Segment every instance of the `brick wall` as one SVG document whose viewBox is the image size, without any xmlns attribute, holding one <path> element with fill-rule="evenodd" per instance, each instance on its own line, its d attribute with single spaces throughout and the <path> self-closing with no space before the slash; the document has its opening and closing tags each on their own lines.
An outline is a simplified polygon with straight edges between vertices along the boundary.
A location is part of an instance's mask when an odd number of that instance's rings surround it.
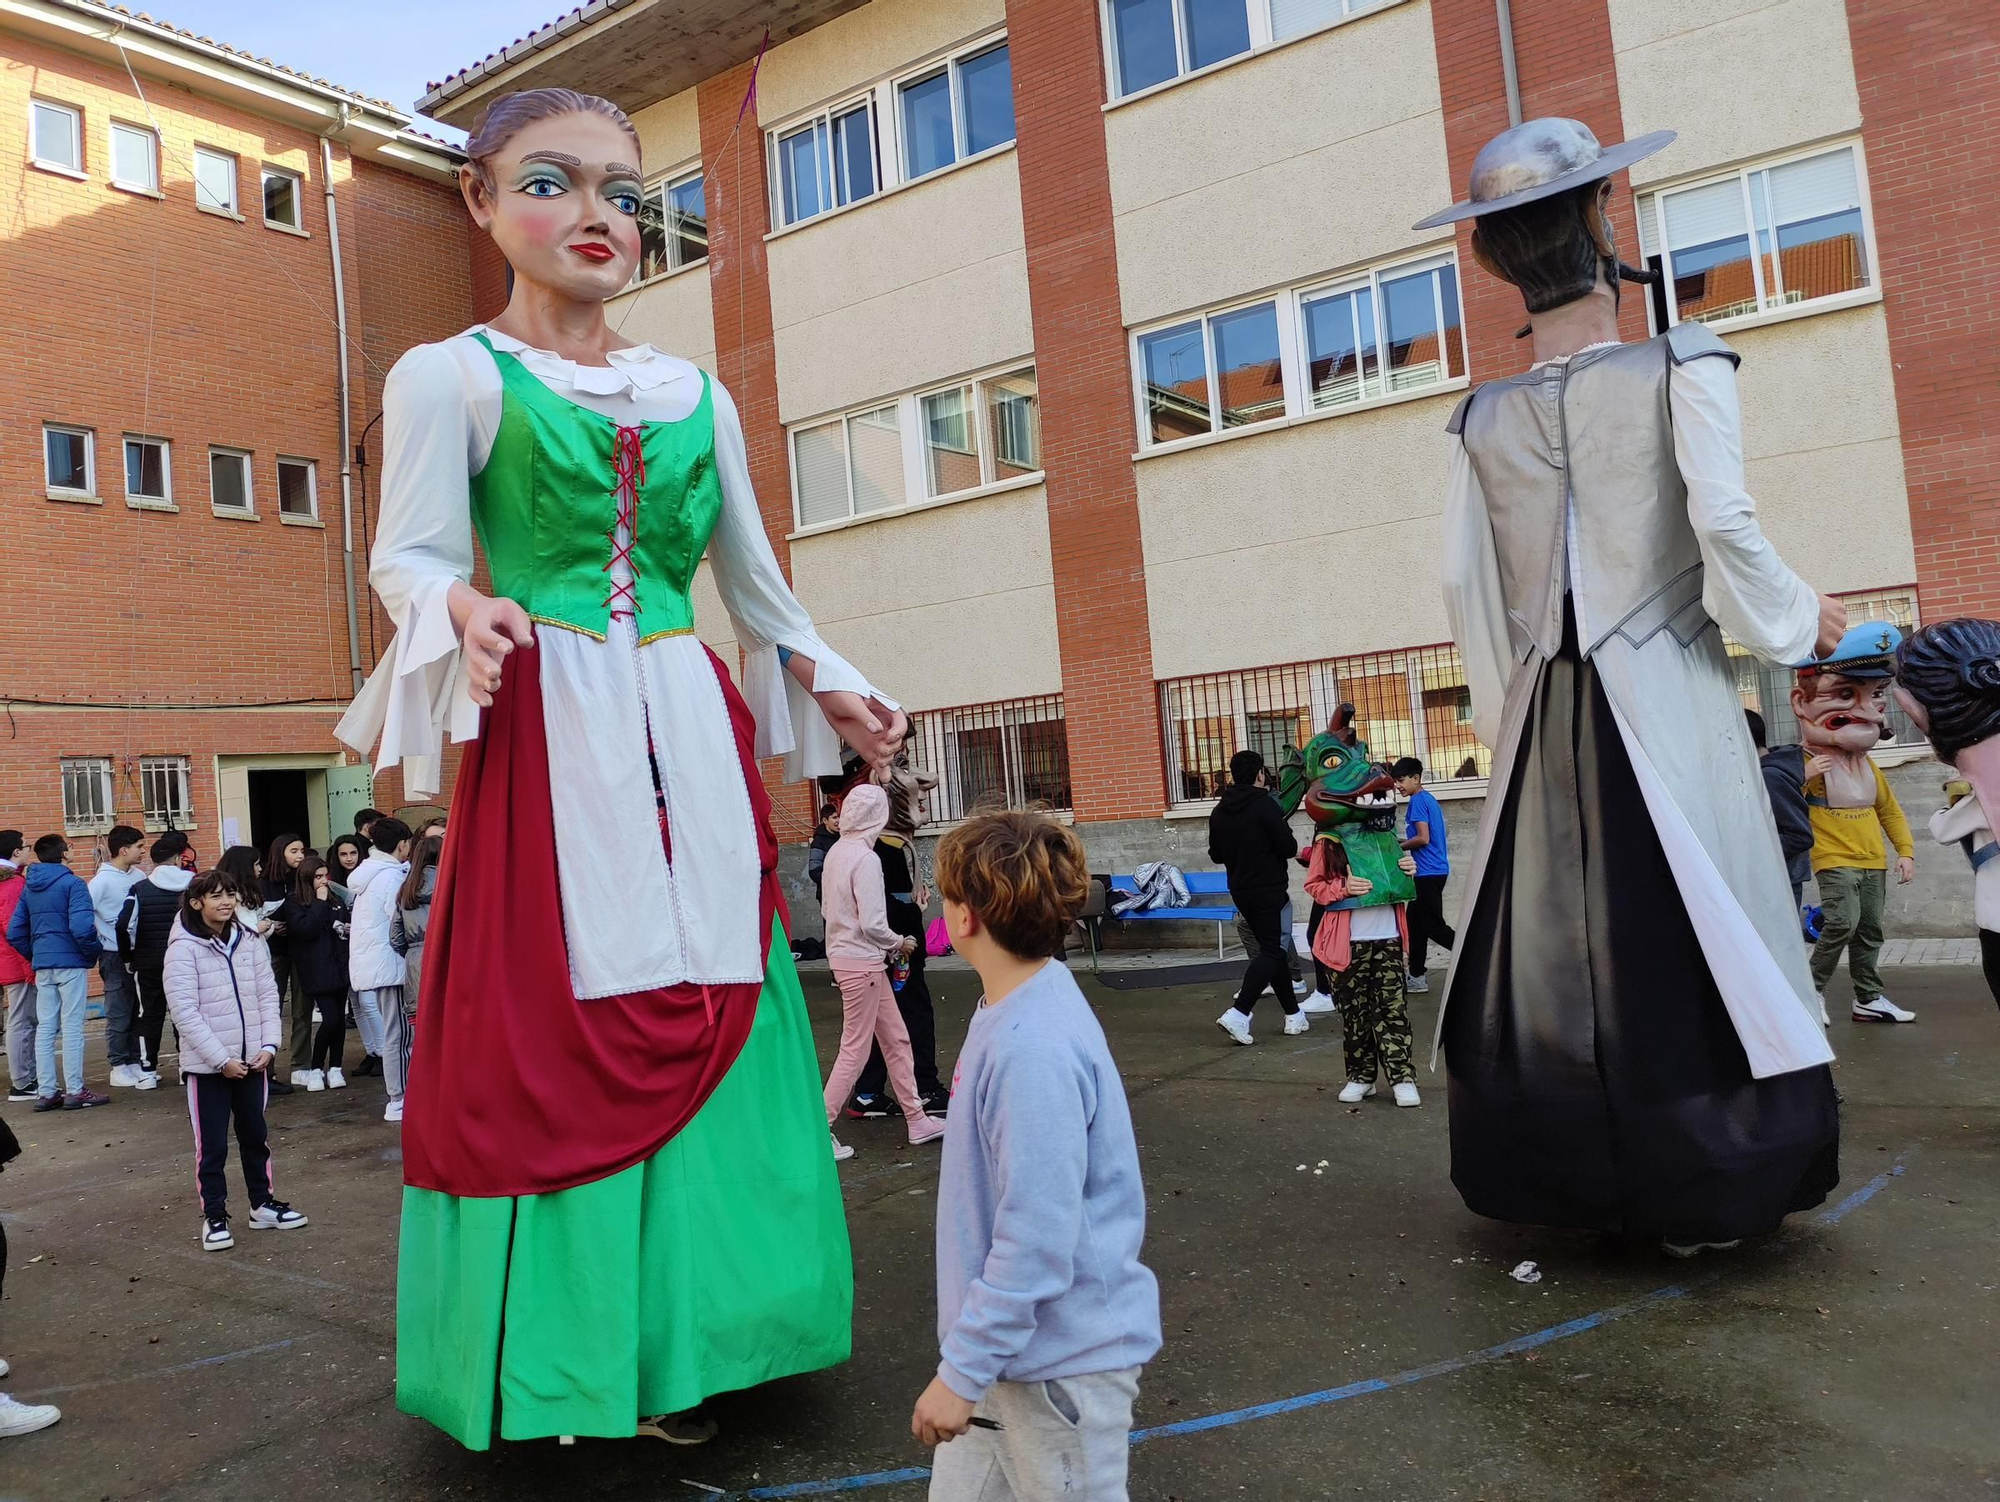
<svg viewBox="0 0 2000 1502">
<path fill-rule="evenodd" d="M 1074 807 L 1082 821 L 1156 816 L 1164 796 L 1143 555 L 1132 454 L 1131 378 L 1121 304 L 1102 110 L 1104 90 L 1097 7 L 1072 0 L 1008 0 L 1007 13 L 1015 91 L 1018 162 L 1042 417 L 1043 455 Z"/>
<path fill-rule="evenodd" d="M 137 757 L 172 753 L 192 760 L 196 825 L 220 837 L 213 777 L 216 755 L 332 751 L 333 709 L 275 712 L 226 706 L 344 702 L 350 687 L 342 576 L 337 354 L 324 185 L 316 137 L 157 80 L 145 84 L 162 135 L 158 198 L 109 186 L 107 122 L 149 122 L 125 72 L 11 35 L 0 80 L 0 194 L 12 207 L 0 237 L 0 317 L 10 358 L 0 364 L 0 521 L 19 594 L 0 626 L 0 697 L 156 706 L 110 714 L 23 707 L 0 721 L 0 823 L 43 832 L 61 827 L 60 755 L 111 756 L 119 766 L 120 812 L 137 811 Z M 349 157 L 336 146 L 334 173 L 346 284 L 356 434 L 379 407 L 380 376 L 410 342 L 441 337 L 470 322 L 467 223 L 451 189 Z M 47 421 L 94 429 L 98 505 L 47 499 L 40 429 Z M 82 109 L 86 181 L 27 167 L 30 95 Z M 121 439 L 129 431 L 169 440 L 175 511 L 133 509 L 126 502 Z M 220 517 L 210 509 L 209 444 L 251 452 L 255 521 Z M 237 155 L 239 221 L 197 209 L 190 174 L 195 143 Z M 267 162 L 301 174 L 302 237 L 265 227 L 258 171 Z M 314 460 L 320 524 L 279 521 L 277 456 Z M 389 638 L 378 617 L 376 649 Z"/>
<path fill-rule="evenodd" d="M 2000 303 L 1994 295 L 2000 276 L 2000 9 L 1989 4 L 1933 5 L 1907 0 L 1849 0 L 1847 8 L 1893 367 L 1923 620 L 2000 613 Z"/>
<path fill-rule="evenodd" d="M 1524 120 L 1553 115 L 1581 119 L 1606 147 L 1624 139 L 1608 11 L 1603 0 L 1542 0 L 1512 8 L 1518 78 Z M 1482 145 L 1509 126 L 1496 8 L 1491 0 L 1433 0 L 1431 7 L 1453 195 L 1465 196 L 1472 160 Z M 1531 360 L 1529 341 L 1514 338 L 1527 319 L 1519 292 L 1484 270 L 1472 257 L 1470 224 L 1459 227 L 1458 237 L 1470 370 L 1476 382 L 1520 372 Z M 1627 175 L 1616 176 L 1612 213 L 1618 248 L 1629 263 L 1638 260 L 1637 233 Z M 1628 341 L 1647 337 L 1643 290 L 1627 287 L 1621 306 L 1620 332 Z"/>
</svg>

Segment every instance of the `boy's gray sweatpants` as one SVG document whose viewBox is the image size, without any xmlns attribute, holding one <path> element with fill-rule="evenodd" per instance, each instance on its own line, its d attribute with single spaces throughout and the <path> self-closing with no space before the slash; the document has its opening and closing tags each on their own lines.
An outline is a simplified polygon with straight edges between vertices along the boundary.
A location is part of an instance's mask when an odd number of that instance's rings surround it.
<svg viewBox="0 0 2000 1502">
<path fill-rule="evenodd" d="M 930 1502 L 1127 1502 L 1129 1441 L 1139 1368 L 1027 1383 L 996 1382 L 974 1411 L 1004 1427 L 997 1431 L 975 1427 L 937 1449 L 929 1492 Z"/>
</svg>

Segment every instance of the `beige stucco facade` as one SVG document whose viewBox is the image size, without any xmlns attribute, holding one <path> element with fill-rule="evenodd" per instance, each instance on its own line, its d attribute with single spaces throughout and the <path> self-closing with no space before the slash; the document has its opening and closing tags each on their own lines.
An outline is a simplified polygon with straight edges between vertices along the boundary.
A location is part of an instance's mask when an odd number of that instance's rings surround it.
<svg viewBox="0 0 2000 1502">
<path fill-rule="evenodd" d="M 758 83 L 758 114 L 767 127 L 783 124 L 787 117 L 850 94 L 1005 22 L 1005 0 L 875 0 L 795 39 L 772 48 L 762 63 Z"/>
<path fill-rule="evenodd" d="M 659 276 L 613 299 L 606 307 L 607 320 L 627 343 L 646 342 L 693 362 L 712 373 L 717 373 L 710 284 L 705 262 Z"/>
<path fill-rule="evenodd" d="M 1045 491 L 1032 486 L 798 539 L 792 545 L 794 585 L 828 643 L 913 708 L 942 708 L 1061 691 Z"/>
<path fill-rule="evenodd" d="M 1665 151 L 1632 169 L 1632 183 L 1642 186 L 1697 174 L 1857 130 L 1862 122 L 1843 0 L 1681 0 L 1670 6 L 1654 0 L 1608 0 L 1625 133 L 1629 136 L 1667 127 L 1678 131 L 1679 139 Z"/>
<path fill-rule="evenodd" d="M 777 235 L 768 243 L 770 284 L 782 421 L 789 423 L 897 394 L 1031 354 L 1033 340 L 1015 153 L 1009 148 L 936 174 Z"/>
<path fill-rule="evenodd" d="M 690 89 L 638 111 L 631 118 L 640 139 L 644 169 L 649 179 L 698 164 L 701 157 L 696 91 Z"/>
<path fill-rule="evenodd" d="M 1147 95 L 1108 110 L 1105 123 L 1124 315 L 1129 325 L 1381 259 L 1439 237 L 1415 235 L 1408 227 L 1451 197 L 1429 3 L 1419 0 L 1369 15 L 1219 69 L 1209 77 Z"/>
</svg>

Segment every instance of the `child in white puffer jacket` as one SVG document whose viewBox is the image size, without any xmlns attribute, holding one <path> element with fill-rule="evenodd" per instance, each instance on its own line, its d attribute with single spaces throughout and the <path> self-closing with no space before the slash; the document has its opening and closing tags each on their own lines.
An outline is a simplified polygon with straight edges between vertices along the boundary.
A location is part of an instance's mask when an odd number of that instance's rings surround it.
<svg viewBox="0 0 2000 1502">
<path fill-rule="evenodd" d="M 232 1124 L 240 1147 L 252 1229 L 291 1229 L 306 1225 L 307 1217 L 273 1196 L 265 1113 L 272 1063 L 283 1040 L 279 998 L 267 950 L 236 919 L 239 894 L 234 878 L 215 870 L 197 877 L 187 888 L 166 951 L 162 985 L 180 1040 L 180 1062 L 195 1130 L 202 1215 L 201 1244 L 206 1251 L 233 1246 L 226 1204 L 226 1165 Z"/>
</svg>

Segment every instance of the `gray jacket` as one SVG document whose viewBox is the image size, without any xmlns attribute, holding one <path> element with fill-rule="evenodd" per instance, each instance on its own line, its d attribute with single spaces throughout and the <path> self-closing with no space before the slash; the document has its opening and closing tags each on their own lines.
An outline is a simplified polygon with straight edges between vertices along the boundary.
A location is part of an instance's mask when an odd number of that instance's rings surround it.
<svg viewBox="0 0 2000 1502">
<path fill-rule="evenodd" d="M 406 970 L 403 986 L 403 1006 L 406 1014 L 414 1015 L 419 1002 L 425 941 L 431 916 L 438 869 L 434 866 L 423 874 L 416 907 L 404 908 L 399 901 L 394 907 L 391 918 L 390 947 L 404 958 Z"/>
</svg>

